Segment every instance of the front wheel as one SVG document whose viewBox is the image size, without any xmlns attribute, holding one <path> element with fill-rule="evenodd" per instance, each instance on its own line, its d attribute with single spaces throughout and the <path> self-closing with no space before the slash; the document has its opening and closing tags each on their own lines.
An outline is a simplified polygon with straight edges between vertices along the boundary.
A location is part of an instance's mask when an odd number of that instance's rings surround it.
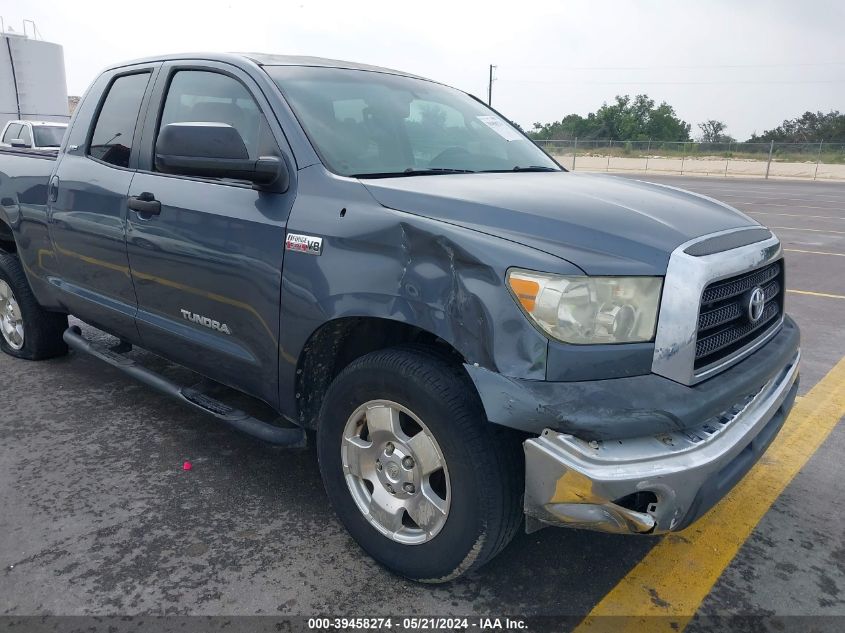
<svg viewBox="0 0 845 633">
<path fill-rule="evenodd" d="M 523 472 L 520 438 L 487 422 L 477 395 L 462 368 L 439 354 L 422 348 L 398 348 L 374 352 L 355 361 L 334 380 L 324 399 L 318 433 L 318 452 L 322 477 L 333 507 L 355 540 L 378 562 L 410 579 L 427 582 L 446 582 L 482 565 L 506 547 L 520 525 Z"/>
</svg>

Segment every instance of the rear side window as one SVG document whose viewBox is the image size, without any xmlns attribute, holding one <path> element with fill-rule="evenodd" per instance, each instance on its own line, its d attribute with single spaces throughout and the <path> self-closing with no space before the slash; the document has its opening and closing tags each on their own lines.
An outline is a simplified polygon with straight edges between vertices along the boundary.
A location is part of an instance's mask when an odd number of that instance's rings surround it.
<svg viewBox="0 0 845 633">
<path fill-rule="evenodd" d="M 96 122 L 89 149 L 89 156 L 120 167 L 128 167 L 134 133 L 142 99 L 151 73 L 139 73 L 119 77 L 111 85 Z"/>
<path fill-rule="evenodd" d="M 186 122 L 211 122 L 228 124 L 235 128 L 242 138 L 251 158 L 256 158 L 262 154 L 273 153 L 274 142 L 268 146 L 268 141 L 272 139 L 267 122 L 256 103 L 243 84 L 229 76 L 215 72 L 186 70 L 176 72 L 172 78 L 162 112 L 159 129 L 168 124 Z"/>
<path fill-rule="evenodd" d="M 2 140 L 3 144 L 4 143 L 10 144 L 13 139 L 19 138 L 21 128 L 21 124 L 10 124 L 7 128 Z"/>
<path fill-rule="evenodd" d="M 35 145 L 39 147 L 60 147 L 66 128 L 62 126 L 36 126 L 33 128 Z"/>
</svg>

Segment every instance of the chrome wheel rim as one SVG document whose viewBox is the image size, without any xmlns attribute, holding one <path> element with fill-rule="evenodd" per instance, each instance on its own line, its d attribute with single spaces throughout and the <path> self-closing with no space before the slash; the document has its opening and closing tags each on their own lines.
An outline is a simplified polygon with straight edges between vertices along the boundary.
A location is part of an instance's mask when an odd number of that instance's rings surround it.
<svg viewBox="0 0 845 633">
<path fill-rule="evenodd" d="M 20 307 L 10 287 L 6 281 L 0 279 L 0 331 L 6 343 L 14 350 L 18 351 L 22 349 L 24 345 L 24 331 L 23 320 Z"/>
<path fill-rule="evenodd" d="M 428 542 L 441 531 L 448 517 L 451 501 L 451 489 L 449 475 L 443 454 L 434 436 L 418 416 L 402 405 L 387 400 L 373 400 L 358 407 L 348 420 L 344 430 L 341 452 L 343 470 L 350 493 L 362 514 L 381 534 L 399 543 L 413 545 Z"/>
</svg>

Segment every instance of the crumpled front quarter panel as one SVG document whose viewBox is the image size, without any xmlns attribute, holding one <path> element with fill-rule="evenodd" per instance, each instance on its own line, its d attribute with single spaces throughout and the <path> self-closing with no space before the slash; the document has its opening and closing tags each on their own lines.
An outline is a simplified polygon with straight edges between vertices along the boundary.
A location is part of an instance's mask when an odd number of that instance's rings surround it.
<svg viewBox="0 0 845 633">
<path fill-rule="evenodd" d="M 466 361 L 510 376 L 541 380 L 546 377 L 547 338 L 534 328 L 518 307 L 504 283 L 507 268 L 514 266 L 563 274 L 579 274 L 579 270 L 564 260 L 506 240 L 463 227 L 380 206 L 358 180 L 331 175 L 319 165 L 300 171 L 298 195 L 291 214 L 287 232 L 322 238 L 322 253 L 318 256 L 289 250 L 285 254 L 282 294 L 282 333 L 281 386 L 293 385 L 297 361 L 310 336 L 325 322 L 345 317 L 378 317 L 417 326 L 445 340 L 461 353 Z M 283 406 L 296 395 L 282 391 Z M 431 177 L 431 187 L 437 187 L 437 177 Z"/>
</svg>

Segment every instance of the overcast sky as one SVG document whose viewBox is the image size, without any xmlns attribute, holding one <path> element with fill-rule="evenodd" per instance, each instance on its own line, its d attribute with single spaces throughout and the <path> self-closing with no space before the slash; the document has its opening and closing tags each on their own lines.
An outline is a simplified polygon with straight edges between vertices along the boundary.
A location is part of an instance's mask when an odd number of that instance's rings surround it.
<svg viewBox="0 0 845 633">
<path fill-rule="evenodd" d="M 0 0 L 0 15 L 19 32 L 24 18 L 34 20 L 43 39 L 64 45 L 69 94 L 81 94 L 103 66 L 128 59 L 163 53 L 193 51 L 253 51 L 324 56 L 394 67 L 441 81 L 486 98 L 488 63 L 498 64 L 492 104 L 528 129 L 536 121 L 555 121 L 572 112 L 587 114 L 617 94 L 646 93 L 658 101 L 665 100 L 698 132 L 696 124 L 712 117 L 727 122 L 729 133 L 741 140 L 809 110 L 845 110 L 845 4 L 842 0 L 576 1 L 448 1 L 288 0 L 235 2 L 159 0 L 135 2 Z"/>
</svg>

